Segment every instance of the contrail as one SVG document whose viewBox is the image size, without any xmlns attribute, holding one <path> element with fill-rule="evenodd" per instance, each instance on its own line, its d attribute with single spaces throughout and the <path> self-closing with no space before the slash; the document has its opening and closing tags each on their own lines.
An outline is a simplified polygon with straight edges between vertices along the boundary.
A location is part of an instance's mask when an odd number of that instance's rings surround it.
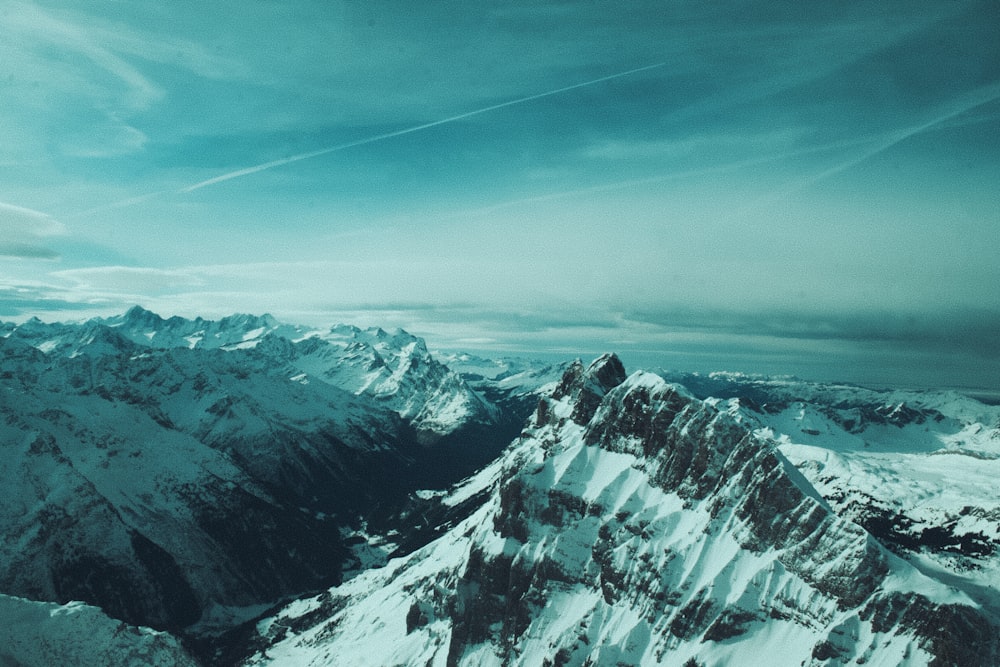
<svg viewBox="0 0 1000 667">
<path fill-rule="evenodd" d="M 354 147 L 365 145 L 443 125 L 503 108 L 520 104 L 631 75 L 664 66 L 668 63 L 661 62 L 540 93 L 496 104 L 442 119 L 334 146 L 271 161 L 220 175 L 183 188 L 178 192 L 187 193 L 222 182 L 292 163 L 313 158 Z"/>
<path fill-rule="evenodd" d="M 859 155 L 849 159 L 822 172 L 807 181 L 805 185 L 810 185 L 845 171 L 882 153 L 912 137 L 935 127 L 976 108 L 1000 99 L 1000 82 L 990 85 L 981 87 L 959 98 L 954 106 L 944 111 L 937 116 L 915 125 L 903 128 L 895 132 L 887 134 L 869 150 Z"/>
<path fill-rule="evenodd" d="M 169 190 L 161 190 L 102 205 L 94 207 L 65 216 L 65 219 L 70 219 L 88 216 L 105 211 L 120 208 L 128 207 L 175 191 Z"/>
<path fill-rule="evenodd" d="M 791 195 L 855 167 L 907 140 L 945 123 L 983 105 L 1000 100 L 1000 82 L 980 87 L 956 99 L 950 107 L 940 111 L 937 115 L 919 123 L 901 128 L 873 138 L 861 139 L 844 143 L 845 146 L 858 145 L 867 146 L 866 150 L 842 160 L 817 173 L 795 180 L 779 190 L 760 197 L 747 203 L 738 213 L 742 215 L 780 201 Z"/>
</svg>

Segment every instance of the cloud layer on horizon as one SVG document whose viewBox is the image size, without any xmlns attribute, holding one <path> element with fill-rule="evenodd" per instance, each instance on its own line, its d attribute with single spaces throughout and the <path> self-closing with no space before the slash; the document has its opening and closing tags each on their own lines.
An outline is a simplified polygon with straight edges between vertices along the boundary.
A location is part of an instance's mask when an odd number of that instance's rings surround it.
<svg viewBox="0 0 1000 667">
<path fill-rule="evenodd" d="M 615 4 L 606 2 L 413 5 L 401 9 L 396 3 L 216 3 L 195 13 L 143 0 L 108 10 L 62 2 L 17 0 L 5 6 L 0 55 L 6 102 L 0 113 L 0 258 L 0 317 L 117 312 L 136 302 L 167 313 L 222 315 L 228 310 L 276 311 L 313 321 L 353 313 L 459 340 L 571 345 L 573 340 L 670 342 L 669 333 L 703 335 L 721 353 L 737 342 L 826 340 L 996 358 L 1000 273 L 992 248 L 1000 222 L 1000 53 L 993 27 L 1000 24 L 1000 7 L 991 2 L 853 2 L 805 9 L 765 2 Z"/>
</svg>

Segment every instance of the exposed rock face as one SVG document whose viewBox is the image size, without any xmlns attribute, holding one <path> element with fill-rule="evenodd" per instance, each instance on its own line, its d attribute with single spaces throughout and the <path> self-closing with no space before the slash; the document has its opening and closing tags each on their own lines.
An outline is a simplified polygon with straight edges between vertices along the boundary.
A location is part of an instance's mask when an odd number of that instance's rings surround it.
<svg viewBox="0 0 1000 667">
<path fill-rule="evenodd" d="M 299 602 L 261 626 L 260 644 L 268 647 L 248 659 L 246 664 L 320 664 L 332 654 L 347 662 L 364 655 L 370 664 L 529 665 L 680 664 L 741 664 L 765 654 L 770 665 L 821 665 L 848 662 L 880 664 L 993 665 L 998 660 L 997 622 L 967 597 L 923 575 L 887 551 L 859 526 L 838 517 L 770 442 L 754 435 L 731 416 L 654 376 L 640 372 L 626 379 L 617 358 L 605 356 L 587 368 L 572 366 L 551 396 L 540 402 L 532 421 L 496 466 L 495 493 L 472 517 L 420 551 L 330 591 L 326 598 Z M 283 639 L 282 628 L 293 628 L 294 635 Z"/>
</svg>

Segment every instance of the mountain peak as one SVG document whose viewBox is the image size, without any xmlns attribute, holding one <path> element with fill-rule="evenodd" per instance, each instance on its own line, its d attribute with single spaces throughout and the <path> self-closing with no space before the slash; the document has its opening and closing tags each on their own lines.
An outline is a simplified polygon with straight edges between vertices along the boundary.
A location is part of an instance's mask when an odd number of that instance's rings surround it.
<svg viewBox="0 0 1000 667">
<path fill-rule="evenodd" d="M 627 375 L 624 366 L 616 354 L 612 353 L 606 353 L 595 359 L 585 368 L 582 361 L 578 358 L 569 365 L 553 394 L 553 398 L 561 398 L 571 393 L 584 384 L 592 382 L 598 387 L 602 388 L 605 393 L 625 380 Z"/>
<path fill-rule="evenodd" d="M 567 369 L 551 396 L 556 401 L 568 398 L 574 407 L 571 419 L 582 426 L 590 420 L 604 396 L 612 389 L 626 380 L 626 373 L 623 365 L 617 355 L 610 353 L 598 357 L 585 370 L 580 359 L 575 360 Z"/>
<path fill-rule="evenodd" d="M 159 315 L 139 305 L 134 305 L 122 315 L 106 319 L 101 319 L 95 320 L 101 323 L 110 326 L 123 326 L 127 328 L 141 328 L 154 330 L 160 328 L 164 322 L 163 318 Z"/>
<path fill-rule="evenodd" d="M 606 353 L 593 361 L 586 370 L 585 376 L 605 393 L 624 382 L 627 376 L 624 366 L 617 355 L 613 353 Z"/>
<path fill-rule="evenodd" d="M 160 318 L 160 316 L 153 312 L 137 304 L 133 306 L 125 313 L 124 318 L 130 320 L 141 319 L 145 319 L 152 317 Z"/>
</svg>

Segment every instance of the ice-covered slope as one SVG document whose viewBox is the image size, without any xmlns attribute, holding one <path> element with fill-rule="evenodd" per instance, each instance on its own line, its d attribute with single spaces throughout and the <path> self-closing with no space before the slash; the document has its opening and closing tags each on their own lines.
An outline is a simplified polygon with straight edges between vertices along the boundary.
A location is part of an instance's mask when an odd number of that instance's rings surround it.
<svg viewBox="0 0 1000 667">
<path fill-rule="evenodd" d="M 302 512 L 292 493 L 281 490 L 253 472 L 239 432 L 223 443 L 209 443 L 193 429 L 179 427 L 180 417 L 212 416 L 194 400 L 175 408 L 162 396 L 185 393 L 198 378 L 143 359 L 133 359 L 126 344 L 123 354 L 52 359 L 14 339 L 0 340 L 0 473 L 5 481 L 5 501 L 0 507 L 0 590 L 33 599 L 54 601 L 85 600 L 128 622 L 174 628 L 190 625 L 211 607 L 257 605 L 336 580 L 341 552 L 336 524 Z M 166 388 L 148 380 L 162 370 L 170 378 Z M 219 399 L 206 398 L 209 407 Z"/>
<path fill-rule="evenodd" d="M 649 373 L 627 377 L 616 357 L 603 357 L 587 368 L 573 366 L 549 397 L 542 399 L 531 422 L 501 458 L 456 491 L 455 503 L 488 490 L 489 497 L 474 514 L 419 551 L 361 575 L 317 597 L 301 600 L 259 623 L 247 665 L 417 664 L 440 665 L 603 665 L 607 664 L 726 665 L 743 664 L 994 665 L 998 658 L 996 617 L 965 593 L 925 574 L 889 552 L 858 525 L 838 516 L 768 439 L 750 431 L 738 418 Z"/>
<path fill-rule="evenodd" d="M 302 354 L 293 362 L 307 374 L 361 394 L 367 394 L 394 410 L 415 427 L 422 440 L 429 443 L 454 431 L 457 427 L 471 423 L 492 424 L 498 416 L 496 410 L 464 381 L 458 374 L 450 370 L 429 353 L 424 340 L 400 330 L 390 334 L 379 328 L 364 330 L 351 326 L 339 325 L 313 336 L 302 344 Z"/>
<path fill-rule="evenodd" d="M 161 348 L 175 348 L 239 350 L 255 348 L 265 339 L 277 337 L 293 343 L 288 349 L 286 361 L 301 370 L 300 382 L 321 381 L 354 393 L 374 398 L 409 422 L 427 443 L 450 433 L 470 422 L 489 422 L 495 415 L 491 407 L 458 376 L 436 360 L 428 351 L 424 341 L 401 330 L 390 333 L 378 328 L 364 330 L 348 325 L 338 325 L 326 330 L 283 324 L 269 316 L 236 315 L 217 321 L 176 318 L 165 319 L 136 306 L 123 316 L 104 320 L 103 324 L 116 329 L 137 344 Z"/>
<path fill-rule="evenodd" d="M 142 624 L 178 631 L 213 665 L 241 657 L 254 664 L 670 664 L 728 665 L 766 654 L 769 664 L 994 664 L 997 659 L 997 471 L 1000 411 L 956 395 L 892 393 L 721 376 L 684 378 L 693 394 L 646 372 L 627 377 L 615 357 L 558 367 L 451 356 L 459 372 L 446 367 L 413 335 L 343 326 L 318 331 L 245 314 L 216 321 L 164 318 L 138 308 L 119 317 L 74 324 L 0 324 L 0 473 L 7 482 L 0 514 L 0 591 L 58 606 L 0 597 L 0 607 L 16 628 L 35 621 L 77 647 L 82 661 L 93 662 L 80 627 L 146 646 L 147 639 L 170 655 L 170 638 L 134 628 Z M 301 594 L 307 596 L 258 624 L 215 635 Z M 0 663 L 35 659 L 4 651 L 0 636 Z M 344 564 L 349 581 L 310 598 L 338 581 Z M 447 493 L 450 483 L 477 469 L 477 473 Z M 80 598 L 101 608 L 61 605 Z"/>
</svg>

